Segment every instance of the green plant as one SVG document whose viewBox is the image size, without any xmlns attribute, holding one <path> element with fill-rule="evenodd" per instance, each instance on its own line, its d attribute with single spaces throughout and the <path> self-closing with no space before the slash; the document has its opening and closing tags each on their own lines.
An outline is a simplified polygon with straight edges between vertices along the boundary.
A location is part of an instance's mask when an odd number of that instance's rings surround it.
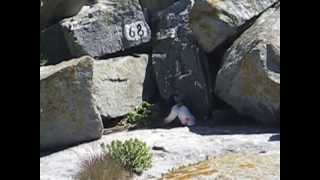
<svg viewBox="0 0 320 180">
<path fill-rule="evenodd" d="M 137 139 L 130 139 L 123 142 L 119 141 L 120 140 L 112 141 L 111 144 L 107 145 L 102 144 L 102 148 L 103 148 L 105 152 L 108 151 L 112 158 L 120 164 L 126 169 L 132 172 L 139 173 L 151 167 L 152 161 L 152 155 L 149 148 L 147 147 L 146 143 L 143 142 Z"/>
<path fill-rule="evenodd" d="M 127 114 L 125 121 L 127 123 L 133 125 L 140 125 L 147 126 L 149 122 L 150 119 L 149 118 L 151 114 L 151 109 L 152 105 L 147 102 L 144 101 L 139 107 L 136 107 L 134 111 Z"/>
<path fill-rule="evenodd" d="M 112 179 L 117 180 L 129 180 L 133 178 L 133 174 L 129 171 L 128 171 L 113 159 L 111 158 L 110 154 L 106 153 L 101 153 L 103 154 L 96 155 L 92 155 L 87 159 L 83 160 L 81 163 L 81 169 L 80 171 L 75 177 L 76 180 L 108 180 Z"/>
<path fill-rule="evenodd" d="M 48 59 L 44 54 L 40 53 L 40 66 L 43 66 L 48 63 Z"/>
</svg>

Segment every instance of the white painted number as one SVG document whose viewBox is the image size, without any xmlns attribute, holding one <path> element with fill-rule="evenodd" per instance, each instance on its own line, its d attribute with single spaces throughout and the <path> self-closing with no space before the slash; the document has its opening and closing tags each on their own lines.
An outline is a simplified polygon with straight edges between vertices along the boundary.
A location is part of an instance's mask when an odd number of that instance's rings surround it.
<svg viewBox="0 0 320 180">
<path fill-rule="evenodd" d="M 136 41 L 141 39 L 147 36 L 147 30 L 145 26 L 143 21 L 139 21 L 128 25 L 125 25 L 125 35 L 127 39 L 127 40 L 132 41 Z"/>
</svg>

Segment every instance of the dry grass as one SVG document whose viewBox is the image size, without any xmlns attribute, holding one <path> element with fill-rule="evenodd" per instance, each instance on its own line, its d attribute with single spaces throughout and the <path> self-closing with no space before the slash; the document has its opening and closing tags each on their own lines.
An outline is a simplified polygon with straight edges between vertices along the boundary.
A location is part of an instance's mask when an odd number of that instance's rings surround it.
<svg viewBox="0 0 320 180">
<path fill-rule="evenodd" d="M 219 180 L 242 179 L 262 180 L 267 179 L 279 179 L 280 175 L 280 154 L 272 154 L 268 155 L 251 153 L 247 154 L 239 153 L 229 153 L 219 156 L 215 156 L 207 160 L 191 165 L 179 167 L 163 175 L 162 180 L 181 180 L 206 179 Z"/>
<path fill-rule="evenodd" d="M 86 159 L 82 161 L 81 167 L 81 171 L 76 175 L 75 179 L 78 180 L 129 180 L 133 178 L 133 173 L 130 172 L 125 169 L 112 159 L 110 155 L 106 153 L 102 153 L 104 154 L 95 155 L 91 155 L 89 159 Z"/>
</svg>

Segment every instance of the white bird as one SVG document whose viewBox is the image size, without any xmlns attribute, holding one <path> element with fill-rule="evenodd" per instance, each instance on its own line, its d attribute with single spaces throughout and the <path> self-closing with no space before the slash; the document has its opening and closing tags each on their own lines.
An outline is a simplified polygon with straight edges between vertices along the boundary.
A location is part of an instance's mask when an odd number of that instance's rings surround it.
<svg viewBox="0 0 320 180">
<path fill-rule="evenodd" d="M 164 121 L 166 124 L 172 122 L 177 117 L 179 118 L 180 122 L 184 125 L 191 126 L 195 125 L 196 120 L 195 118 L 186 106 L 178 104 L 175 104 L 171 109 L 170 113 L 164 120 Z"/>
</svg>

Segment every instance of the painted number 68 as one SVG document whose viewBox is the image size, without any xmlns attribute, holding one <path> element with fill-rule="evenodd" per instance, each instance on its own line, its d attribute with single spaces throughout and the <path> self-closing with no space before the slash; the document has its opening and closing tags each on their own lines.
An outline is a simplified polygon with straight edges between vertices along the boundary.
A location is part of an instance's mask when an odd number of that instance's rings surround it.
<svg viewBox="0 0 320 180">
<path fill-rule="evenodd" d="M 137 23 L 128 24 L 130 25 L 125 25 L 125 30 L 126 34 L 125 32 L 126 37 L 129 41 L 133 41 L 141 39 L 146 36 L 147 31 L 145 27 L 143 22 L 135 22 Z"/>
</svg>

